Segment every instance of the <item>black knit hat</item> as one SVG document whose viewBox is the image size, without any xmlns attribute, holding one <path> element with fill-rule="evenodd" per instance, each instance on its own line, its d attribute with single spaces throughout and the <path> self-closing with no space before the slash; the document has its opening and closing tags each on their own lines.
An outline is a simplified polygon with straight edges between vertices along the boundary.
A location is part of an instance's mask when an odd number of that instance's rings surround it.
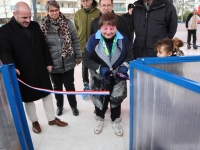
<svg viewBox="0 0 200 150">
<path fill-rule="evenodd" d="M 130 8 L 134 8 L 134 5 L 133 4 L 129 4 L 128 7 L 128 11 Z"/>
</svg>

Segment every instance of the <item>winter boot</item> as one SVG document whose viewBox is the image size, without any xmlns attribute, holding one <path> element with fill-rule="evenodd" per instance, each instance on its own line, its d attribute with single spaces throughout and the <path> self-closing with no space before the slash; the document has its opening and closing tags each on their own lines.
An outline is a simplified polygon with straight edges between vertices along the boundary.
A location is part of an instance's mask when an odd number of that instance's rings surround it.
<svg viewBox="0 0 200 150">
<path fill-rule="evenodd" d="M 94 133 L 96 134 L 100 134 L 104 126 L 104 119 L 98 116 L 95 116 L 96 124 L 95 123 Z"/>
<path fill-rule="evenodd" d="M 188 50 L 189 49 L 191 48 L 191 47 L 189 42 L 187 45 Z"/>
<path fill-rule="evenodd" d="M 115 121 L 112 122 L 112 126 L 114 130 L 116 135 L 118 136 L 122 136 L 123 134 L 122 126 L 123 128 L 121 121 L 123 119 L 119 118 L 116 118 Z"/>
<path fill-rule="evenodd" d="M 193 48 L 196 49 L 197 49 L 197 45 L 195 44 L 193 44 Z"/>
</svg>

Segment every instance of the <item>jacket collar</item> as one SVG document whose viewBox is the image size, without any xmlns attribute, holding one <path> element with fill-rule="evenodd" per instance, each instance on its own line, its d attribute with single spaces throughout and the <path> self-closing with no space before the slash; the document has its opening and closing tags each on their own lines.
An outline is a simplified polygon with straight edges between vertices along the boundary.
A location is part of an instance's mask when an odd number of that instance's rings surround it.
<svg viewBox="0 0 200 150">
<path fill-rule="evenodd" d="M 23 30 L 20 24 L 16 21 L 14 17 L 12 17 L 10 21 L 11 25 L 16 32 L 22 36 L 27 40 L 31 42 L 32 44 L 33 42 L 33 40 L 32 42 L 33 38 L 29 38 L 28 36 Z M 31 33 L 32 29 L 30 26 L 31 25 L 31 21 L 28 28 L 30 29 L 30 33 L 32 37 L 33 36 L 32 31 Z"/>
<path fill-rule="evenodd" d="M 167 1 L 165 0 L 153 0 L 151 3 L 150 8 L 156 7 L 160 5 L 164 6 L 165 4 L 166 6 Z M 139 0 L 134 3 L 135 6 L 144 7 L 144 0 Z"/>
<path fill-rule="evenodd" d="M 99 16 L 100 17 L 103 15 L 100 11 Z M 117 14 L 116 15 L 113 9 L 111 12 L 112 14 L 113 12 L 116 16 Z"/>
<path fill-rule="evenodd" d="M 101 32 L 102 31 L 98 30 L 95 35 L 95 39 L 101 39 L 102 37 Z M 119 39 L 123 39 L 124 38 L 122 34 L 117 30 L 116 32 L 116 36 L 117 40 Z"/>
<path fill-rule="evenodd" d="M 92 5 L 90 9 L 87 13 L 88 14 L 89 14 L 95 11 L 96 10 L 98 5 L 96 1 L 94 0 L 92 4 L 90 5 Z M 85 11 L 82 5 L 81 4 L 81 8 Z"/>
</svg>

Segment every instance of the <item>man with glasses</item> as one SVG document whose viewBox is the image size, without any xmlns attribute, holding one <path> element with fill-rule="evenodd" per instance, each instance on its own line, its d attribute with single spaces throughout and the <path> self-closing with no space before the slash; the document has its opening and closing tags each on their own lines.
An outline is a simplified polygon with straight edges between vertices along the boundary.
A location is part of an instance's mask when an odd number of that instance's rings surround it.
<svg viewBox="0 0 200 150">
<path fill-rule="evenodd" d="M 113 8 L 114 8 L 113 4 L 113 0 L 99 0 L 99 8 L 101 13 L 100 13 L 99 17 L 94 19 L 91 24 L 91 35 L 97 32 L 99 28 L 99 23 L 100 17 L 104 14 L 113 12 L 114 14 Z M 117 15 L 118 19 L 118 21 L 117 30 L 121 33 L 125 34 L 128 38 L 131 43 L 131 38 L 129 32 L 128 26 L 125 19 L 122 17 Z"/>
<path fill-rule="evenodd" d="M 84 51 L 86 43 L 87 42 L 89 37 L 90 37 L 90 26 L 93 19 L 99 16 L 99 12 L 100 12 L 98 8 L 97 7 L 98 5 L 96 1 L 94 0 L 81 0 L 81 6 L 82 8 L 75 13 L 74 21 L 75 27 L 77 31 L 80 42 L 81 52 L 82 52 L 82 56 L 84 55 Z M 82 76 L 83 80 L 84 90 L 89 90 L 89 83 L 88 72 L 88 68 L 84 65 L 84 61 L 82 65 Z"/>
</svg>

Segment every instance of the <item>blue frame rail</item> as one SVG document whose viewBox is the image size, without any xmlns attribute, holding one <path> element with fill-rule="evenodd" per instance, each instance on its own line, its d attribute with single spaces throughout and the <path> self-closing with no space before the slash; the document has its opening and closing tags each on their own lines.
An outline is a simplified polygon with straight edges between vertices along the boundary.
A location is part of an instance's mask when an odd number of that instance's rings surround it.
<svg viewBox="0 0 200 150">
<path fill-rule="evenodd" d="M 34 150 L 34 149 L 28 126 L 24 110 L 20 93 L 17 79 L 14 65 L 10 64 L 12 65 L 0 65 L 0 72 L 2 72 L 3 79 L 10 107 L 14 122 L 15 126 L 18 136 L 19 140 L 22 150 Z"/>
<path fill-rule="evenodd" d="M 164 64 L 175 63 L 190 62 L 199 62 L 200 60 L 200 56 L 181 56 L 179 57 L 166 57 L 162 58 L 156 57 L 152 58 L 154 57 L 150 58 L 141 58 L 135 59 L 137 60 L 133 62 L 135 62 L 145 64 Z"/>
<path fill-rule="evenodd" d="M 133 148 L 133 115 L 134 117 L 133 112 L 133 92 L 131 92 L 134 88 L 133 81 L 133 77 L 134 75 L 132 69 L 135 68 L 138 70 L 139 70 L 157 77 L 172 83 L 193 91 L 200 94 L 200 83 L 192 80 L 190 80 L 180 76 L 175 76 L 174 74 L 164 71 L 160 69 L 155 68 L 151 66 L 148 66 L 148 64 L 162 64 L 190 62 L 200 62 L 200 56 L 188 56 L 186 57 L 174 57 L 156 58 L 158 57 L 152 58 L 140 58 L 130 62 L 130 120 L 129 145 L 129 150 L 132 150 Z"/>
</svg>

